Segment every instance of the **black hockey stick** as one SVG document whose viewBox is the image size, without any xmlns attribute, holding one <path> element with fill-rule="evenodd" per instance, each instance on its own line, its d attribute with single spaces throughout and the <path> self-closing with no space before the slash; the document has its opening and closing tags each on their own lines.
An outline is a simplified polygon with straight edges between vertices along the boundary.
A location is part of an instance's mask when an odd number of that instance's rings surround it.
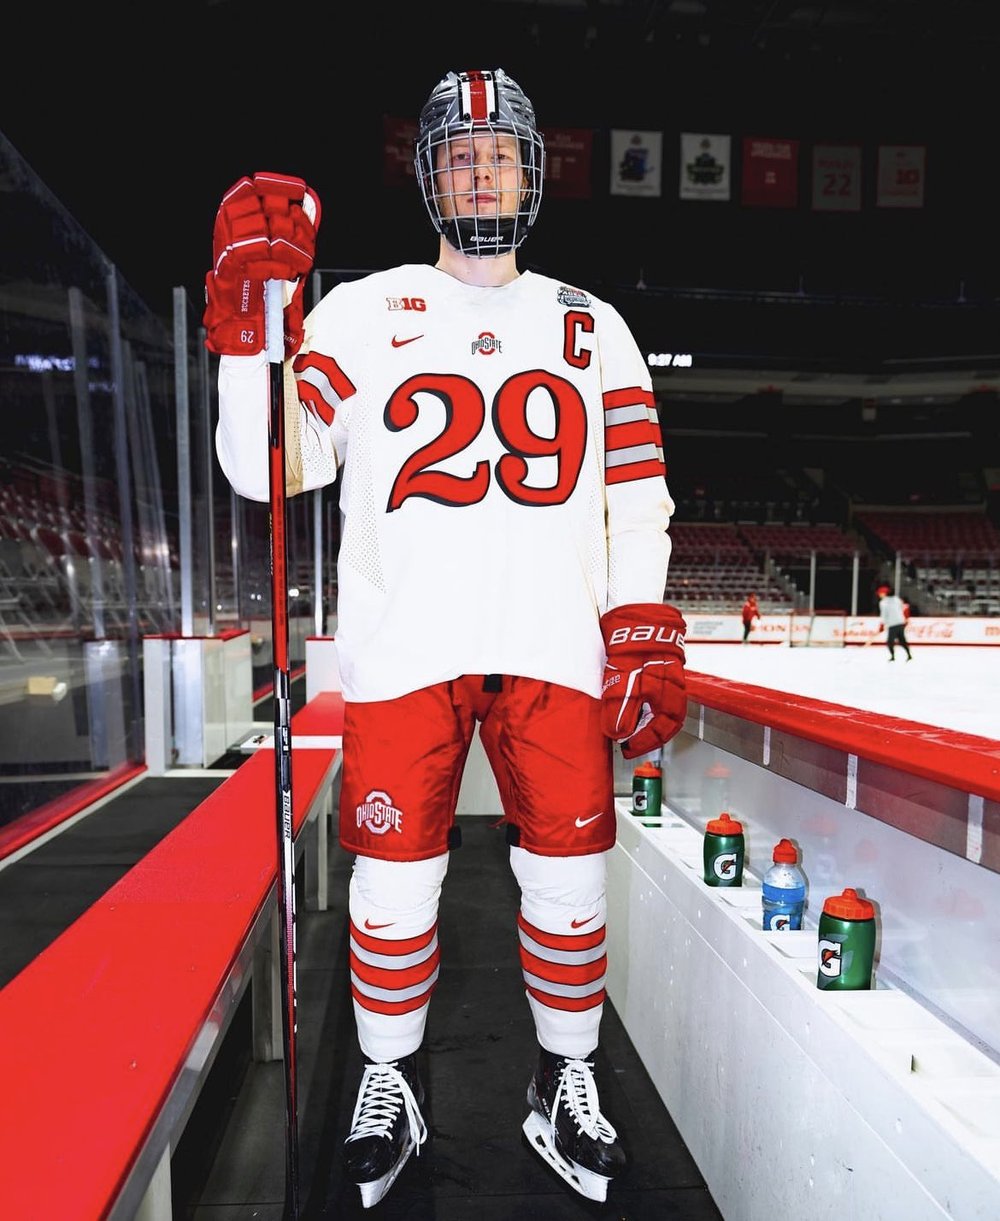
<svg viewBox="0 0 1000 1221">
<path fill-rule="evenodd" d="M 274 671 L 274 737 L 278 859 L 278 886 L 280 949 L 280 980 L 283 998 L 282 1025 L 286 1112 L 286 1216 L 296 1221 L 299 1216 L 299 1179 L 296 1040 L 297 1014 L 296 998 L 295 893 L 293 823 L 292 812 L 289 644 L 287 562 L 284 391 L 284 354 L 283 281 L 270 279 L 265 286 L 266 311 L 265 332 L 269 374 L 269 486 L 272 610 L 272 651 Z"/>
</svg>

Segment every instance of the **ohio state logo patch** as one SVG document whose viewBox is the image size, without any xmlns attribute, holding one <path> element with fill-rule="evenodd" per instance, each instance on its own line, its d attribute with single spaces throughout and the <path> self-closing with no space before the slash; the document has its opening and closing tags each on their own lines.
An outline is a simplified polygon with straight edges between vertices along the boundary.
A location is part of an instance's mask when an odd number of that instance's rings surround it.
<svg viewBox="0 0 1000 1221">
<path fill-rule="evenodd" d="M 382 835 L 391 830 L 401 834 L 402 812 L 395 807 L 390 796 L 383 791 L 373 790 L 366 797 L 364 801 L 356 807 L 356 816 L 358 829 L 363 827 L 373 834 Z"/>
<path fill-rule="evenodd" d="M 489 332 L 484 331 L 475 339 L 471 343 L 471 354 L 491 355 L 495 352 L 502 352 L 502 343 L 496 336 Z"/>
</svg>

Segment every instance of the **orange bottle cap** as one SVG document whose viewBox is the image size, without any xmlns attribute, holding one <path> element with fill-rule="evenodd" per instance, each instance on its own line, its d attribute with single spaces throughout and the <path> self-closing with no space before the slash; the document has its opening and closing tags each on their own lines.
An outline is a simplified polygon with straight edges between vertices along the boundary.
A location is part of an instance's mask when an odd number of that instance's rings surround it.
<svg viewBox="0 0 1000 1221">
<path fill-rule="evenodd" d="M 723 812 L 715 819 L 709 821 L 706 828 L 706 832 L 714 835 L 731 836 L 743 835 L 743 825 L 739 821 L 732 819 L 729 813 Z"/>
<path fill-rule="evenodd" d="M 777 863 L 796 863 L 798 858 L 797 850 L 792 842 L 786 838 L 782 838 L 774 847 L 772 855 L 772 860 Z"/>
<path fill-rule="evenodd" d="M 650 762 L 645 762 L 638 765 L 635 769 L 633 774 L 636 776 L 651 778 L 661 777 L 661 768 L 657 765 Z"/>
<path fill-rule="evenodd" d="M 854 920 L 874 919 L 874 905 L 869 901 L 859 896 L 854 888 L 847 887 L 843 890 L 842 894 L 828 897 L 825 901 L 823 907 L 824 913 L 839 919 Z"/>
</svg>

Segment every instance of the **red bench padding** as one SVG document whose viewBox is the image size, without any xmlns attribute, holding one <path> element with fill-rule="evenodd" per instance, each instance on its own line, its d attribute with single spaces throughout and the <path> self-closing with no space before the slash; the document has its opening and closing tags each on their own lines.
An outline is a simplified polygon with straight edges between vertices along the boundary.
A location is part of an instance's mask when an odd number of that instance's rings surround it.
<svg viewBox="0 0 1000 1221">
<path fill-rule="evenodd" d="M 0 1217 L 28 1221 L 90 1221 L 106 1215 L 211 1010 L 217 994 L 277 876 L 277 826 L 273 750 L 261 750 L 247 761 L 0 992 L 0 1147 L 4 1168 L 0 1178 Z M 292 754 L 293 825 L 297 834 L 336 753 L 328 750 L 299 750 Z"/>
<path fill-rule="evenodd" d="M 341 691 L 321 692 L 308 701 L 292 718 L 291 724 L 293 735 L 316 735 L 321 736 L 342 734 L 344 717 L 344 700 Z"/>
</svg>

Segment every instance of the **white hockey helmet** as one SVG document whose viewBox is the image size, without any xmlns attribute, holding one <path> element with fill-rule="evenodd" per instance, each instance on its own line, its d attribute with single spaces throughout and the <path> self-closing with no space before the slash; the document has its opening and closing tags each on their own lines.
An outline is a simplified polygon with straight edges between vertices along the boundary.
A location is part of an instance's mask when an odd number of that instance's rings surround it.
<svg viewBox="0 0 1000 1221">
<path fill-rule="evenodd" d="M 417 179 L 433 226 L 458 252 L 475 257 L 496 257 L 516 249 L 524 240 L 536 218 L 542 195 L 544 167 L 544 142 L 536 127 L 533 106 L 518 84 L 501 69 L 447 73 L 434 88 L 420 114 L 418 134 L 415 143 L 415 166 Z M 524 185 L 515 214 L 453 217 L 443 215 L 442 202 L 447 194 L 444 175 L 435 171 L 438 148 L 459 137 L 467 139 L 474 135 L 495 135 L 503 133 L 513 134 L 518 138 Z"/>
</svg>

